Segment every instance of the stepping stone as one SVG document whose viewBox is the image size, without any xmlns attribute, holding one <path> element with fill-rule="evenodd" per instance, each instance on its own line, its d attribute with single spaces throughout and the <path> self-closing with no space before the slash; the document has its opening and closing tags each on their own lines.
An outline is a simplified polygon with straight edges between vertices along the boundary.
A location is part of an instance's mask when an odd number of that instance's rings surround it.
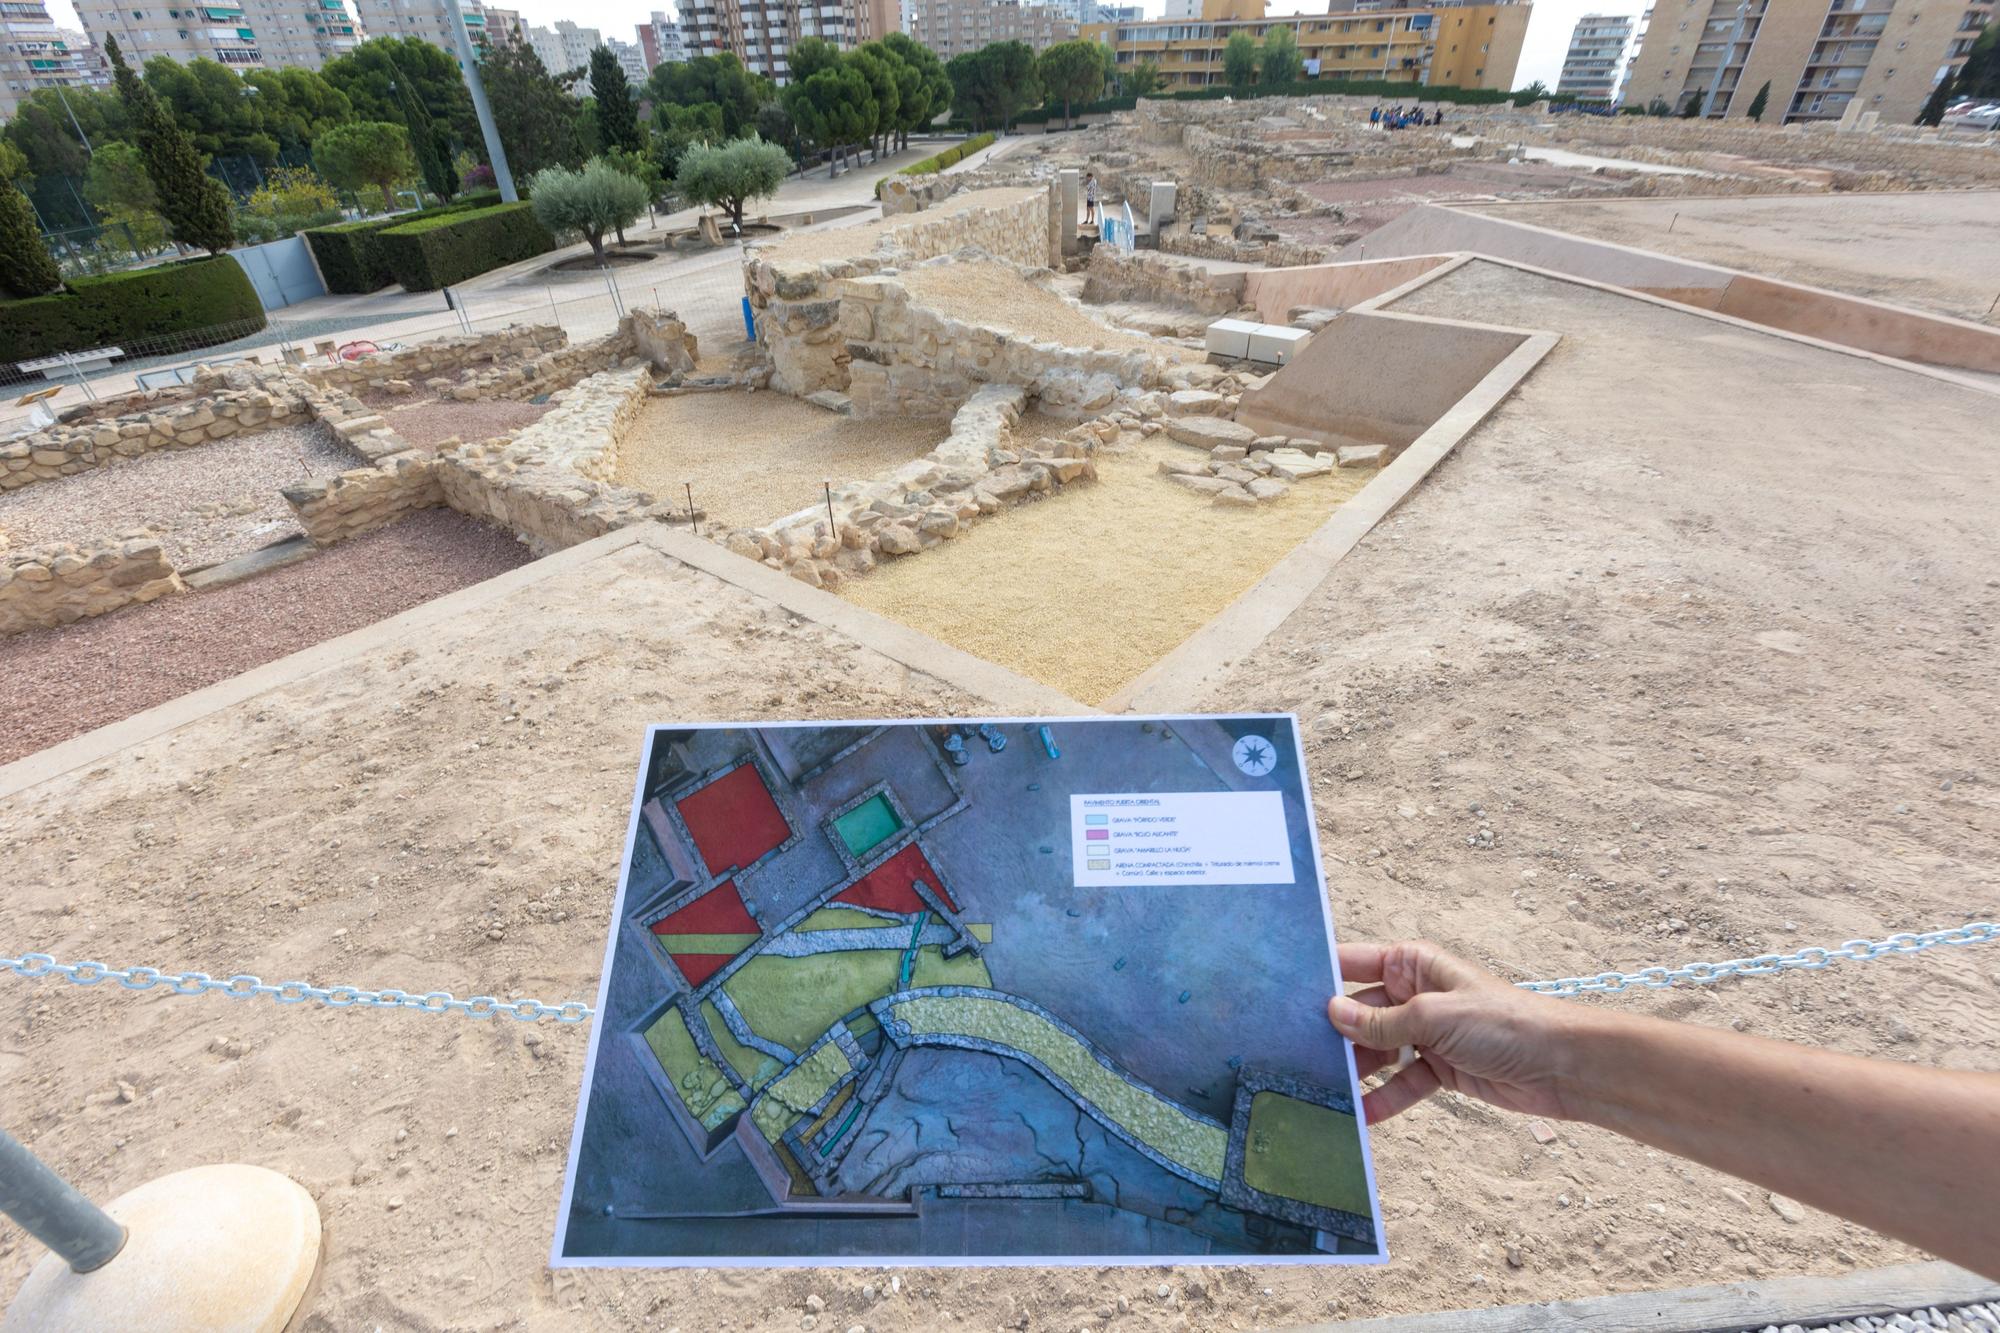
<svg viewBox="0 0 2000 1333">
<path fill-rule="evenodd" d="M 1166 425 L 1167 433 L 1177 441 L 1211 451 L 1216 447 L 1225 445 L 1246 446 L 1256 437 L 1249 427 L 1215 417 L 1177 417 L 1168 419 Z"/>
<path fill-rule="evenodd" d="M 1388 449 L 1381 445 L 1368 445 L 1366 446 L 1341 446 L 1337 452 L 1338 466 L 1342 468 L 1383 467 L 1388 461 Z"/>
</svg>

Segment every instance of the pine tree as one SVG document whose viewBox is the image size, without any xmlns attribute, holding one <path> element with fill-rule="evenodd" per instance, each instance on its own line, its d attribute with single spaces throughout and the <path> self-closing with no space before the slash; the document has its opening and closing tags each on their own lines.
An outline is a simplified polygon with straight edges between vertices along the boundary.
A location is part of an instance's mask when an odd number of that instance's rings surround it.
<svg viewBox="0 0 2000 1333">
<path fill-rule="evenodd" d="M 43 240 L 32 205 L 11 180 L 0 178 L 0 295 L 21 298 L 39 296 L 55 290 L 61 285 L 60 273 Z"/>
<path fill-rule="evenodd" d="M 1769 95 L 1771 90 L 1771 83 L 1767 80 L 1758 90 L 1748 107 L 1746 113 L 1751 120 L 1760 122 L 1768 104 Z"/>
<path fill-rule="evenodd" d="M 635 107 L 630 92 L 629 82 L 622 67 L 608 47 L 599 46 L 592 51 L 590 59 L 590 85 L 596 107 L 599 147 L 604 150 L 639 151 L 643 142 L 638 130 Z"/>
<path fill-rule="evenodd" d="M 177 242 L 219 254 L 231 248 L 234 240 L 231 196 L 225 187 L 205 172 L 203 162 L 189 135 L 176 124 L 170 111 L 124 61 L 114 38 L 106 38 L 106 51 L 113 65 L 117 91 L 131 120 L 143 159 L 171 234 Z"/>
</svg>

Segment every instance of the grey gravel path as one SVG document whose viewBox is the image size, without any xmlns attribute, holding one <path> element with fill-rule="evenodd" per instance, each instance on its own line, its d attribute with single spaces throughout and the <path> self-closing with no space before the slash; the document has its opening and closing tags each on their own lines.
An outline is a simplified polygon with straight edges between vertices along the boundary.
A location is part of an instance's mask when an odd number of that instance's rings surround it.
<svg viewBox="0 0 2000 1333">
<path fill-rule="evenodd" d="M 1932 1307 L 1887 1316 L 1867 1316 L 1830 1323 L 1809 1325 L 1793 1324 L 1764 1326 L 1756 1333 L 1883 1333 L 1924 1333 L 1929 1330 L 1949 1330 L 1953 1333 L 2000 1333 L 2000 1303 L 1970 1305 L 1948 1310 Z"/>
</svg>

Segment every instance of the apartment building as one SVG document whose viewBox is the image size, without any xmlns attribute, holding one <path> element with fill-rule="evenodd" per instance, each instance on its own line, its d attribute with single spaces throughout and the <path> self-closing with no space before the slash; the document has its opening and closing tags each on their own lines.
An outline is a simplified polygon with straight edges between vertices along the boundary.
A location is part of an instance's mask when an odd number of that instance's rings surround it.
<svg viewBox="0 0 2000 1333">
<path fill-rule="evenodd" d="M 137 67 L 153 57 L 165 55 L 184 63 L 196 58 L 212 59 L 239 69 L 298 67 L 316 69 L 359 44 L 363 34 L 343 0 L 220 0 L 212 4 L 174 0 L 123 0 L 77 0 L 78 15 L 94 43 L 101 48 L 107 38 L 116 38 L 126 62 Z"/>
<path fill-rule="evenodd" d="M 369 37 L 416 37 L 456 54 L 456 44 L 451 28 L 452 0 L 355 0 L 359 20 Z M 455 0 L 456 8 L 475 53 L 497 40 L 503 42 L 513 35 L 523 33 L 518 11 L 488 11 L 476 0 Z M 495 19 L 503 15 L 511 22 L 495 23 Z M 500 36 L 489 35 L 489 26 L 494 27 Z"/>
<path fill-rule="evenodd" d="M 642 49 L 635 43 L 627 42 L 614 38 L 606 38 L 604 44 L 618 62 L 628 81 L 634 84 L 645 84 L 649 74 Z"/>
<path fill-rule="evenodd" d="M 525 44 L 527 26 L 519 11 L 487 7 L 484 12 L 486 45 L 500 46 Z"/>
<path fill-rule="evenodd" d="M 1424 7 L 1387 4 L 1365 9 L 1366 0 L 1351 0 L 1347 8 L 1328 13 L 1266 17 L 1263 0 L 1204 0 L 1202 16 L 1194 20 L 1161 19 L 1143 23 L 1087 26 L 1083 34 L 1113 47 L 1114 67 L 1121 72 L 1146 61 L 1159 67 L 1163 87 L 1169 90 L 1226 83 L 1222 53 L 1230 38 L 1241 31 L 1260 44 L 1269 30 L 1280 27 L 1293 30 L 1308 80 L 1374 79 L 1425 85 L 1505 90 L 1512 87 L 1531 12 L 1529 3 L 1455 3 L 1445 0 Z"/>
<path fill-rule="evenodd" d="M 1664 99 L 1677 113 L 1694 102 L 1708 118 L 1743 118 L 1761 87 L 1771 85 L 1762 121 L 1767 124 L 1834 120 L 1869 111 L 1888 122 L 1910 123 L 1940 79 L 1956 71 L 1995 12 L 1995 0 L 1927 0 L 1920 4 L 1886 0 L 1658 0 L 1624 90 L 1627 103 Z"/>
<path fill-rule="evenodd" d="M 1162 18 L 1170 20 L 1194 20 L 1202 17 L 1203 7 L 1203 0 L 1166 0 Z"/>
<path fill-rule="evenodd" d="M 1580 18 L 1573 29 L 1556 91 L 1591 101 L 1610 102 L 1615 98 L 1631 42 L 1635 19 L 1629 15 L 1590 14 Z"/>
<path fill-rule="evenodd" d="M 530 26 L 525 31 L 526 40 L 549 72 L 557 75 L 588 67 L 592 50 L 603 44 L 600 30 L 593 28 L 583 28 L 568 20 L 559 20 L 551 27 Z"/>
<path fill-rule="evenodd" d="M 660 64 L 683 62 L 689 57 L 677 19 L 662 11 L 653 11 L 647 24 L 639 25 L 636 30 L 646 67 L 649 72 Z"/>
<path fill-rule="evenodd" d="M 84 33 L 60 28 L 55 24 L 41 0 L 0 0 L 0 118 L 12 116 L 19 103 L 35 90 L 46 87 L 105 87 L 111 83 L 108 64 Z"/>
<path fill-rule="evenodd" d="M 913 0 L 910 6 L 910 35 L 945 61 L 996 41 L 1022 41 L 1038 51 L 1048 46 L 1078 37 L 1083 28 L 1064 6 L 1021 0 Z"/>
<path fill-rule="evenodd" d="M 790 78 L 787 56 L 793 44 L 806 37 L 819 37 L 846 49 L 902 29 L 899 0 L 681 0 L 681 32 L 689 56 L 708 56 L 730 51 L 753 72 L 783 84 Z"/>
</svg>

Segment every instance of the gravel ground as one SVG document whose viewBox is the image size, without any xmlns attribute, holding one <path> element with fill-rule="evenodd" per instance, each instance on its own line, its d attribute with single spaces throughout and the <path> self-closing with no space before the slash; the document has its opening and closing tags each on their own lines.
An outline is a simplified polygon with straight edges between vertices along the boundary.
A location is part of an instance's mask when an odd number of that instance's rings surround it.
<svg viewBox="0 0 2000 1333">
<path fill-rule="evenodd" d="M 1949 1330 L 1953 1333 L 2000 1333 L 2000 1303 L 1970 1305 L 1953 1309 L 1929 1307 L 1887 1316 L 1865 1316 L 1837 1322 L 1810 1326 L 1814 1333 L 1874 1333 L 1878 1330 L 1888 1330 L 1892 1333 L 1909 1333 L 1926 1330 Z M 1758 1333 L 1806 1333 L 1806 1325 L 1767 1325 Z"/>
<path fill-rule="evenodd" d="M 446 399 L 418 402 L 405 406 L 385 409 L 385 416 L 391 426 L 414 446 L 429 447 L 453 436 L 466 441 L 479 441 L 519 430 L 539 419 L 549 410 L 549 405 L 505 400 L 482 400 L 467 402 Z"/>
<path fill-rule="evenodd" d="M 695 504 L 706 511 L 709 524 L 755 527 L 820 501 L 822 480 L 844 481 L 869 478 L 928 452 L 949 435 L 948 422 L 922 419 L 858 419 L 842 416 L 775 392 L 716 392 L 650 399 L 621 444 L 616 482 L 684 503 L 684 483 L 692 481 Z"/>
<path fill-rule="evenodd" d="M 842 597 L 1053 686 L 1086 703 L 1100 703 L 1234 600 L 1376 473 L 1354 469 L 1300 483 L 1288 496 L 1256 509 L 1216 508 L 1208 498 L 1170 483 L 1156 471 L 1161 458 L 1199 458 L 1199 451 L 1153 439 L 1126 452 L 1101 451 L 1098 483 L 1078 485 L 981 523 L 965 536 L 919 555 L 887 562 L 867 576 L 842 584 Z"/>
<path fill-rule="evenodd" d="M 171 595 L 155 602 L 65 626 L 0 638 L 0 678 L 7 681 L 8 704 L 0 731 L 0 763 L 5 763 L 526 563 L 529 553 L 510 536 L 449 510 L 432 509 L 270 573 L 209 591 Z"/>
<path fill-rule="evenodd" d="M 300 531 L 279 488 L 311 476 L 322 476 L 362 465 L 364 461 L 321 424 L 276 428 L 193 447 L 157 451 L 50 482 L 40 483 L 0 496 L 0 532 L 14 547 L 89 540 L 141 525 L 159 532 L 169 558 L 178 569 L 206 565 L 250 551 Z"/>
<path fill-rule="evenodd" d="M 986 261 L 910 268 L 899 277 L 916 303 L 963 321 L 1062 345 L 1113 348 L 1154 348 L 1182 360 L 1198 359 L 1192 352 L 1102 324 L 1056 294 L 1023 279 L 1013 268 Z"/>
</svg>

